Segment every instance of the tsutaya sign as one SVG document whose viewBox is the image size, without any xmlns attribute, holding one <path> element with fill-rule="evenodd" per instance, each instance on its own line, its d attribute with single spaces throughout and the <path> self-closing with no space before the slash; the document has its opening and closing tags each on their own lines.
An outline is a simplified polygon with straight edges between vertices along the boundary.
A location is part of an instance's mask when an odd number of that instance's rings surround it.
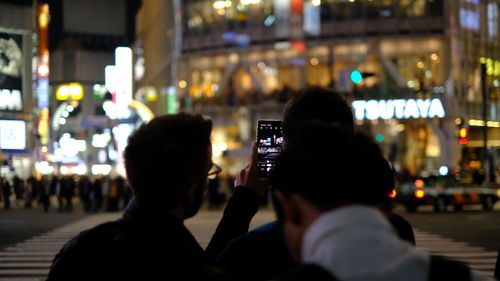
<svg viewBox="0 0 500 281">
<path fill-rule="evenodd" d="M 3 111 L 22 111 L 23 107 L 21 91 L 19 90 L 0 89 L 0 110 Z"/>
<path fill-rule="evenodd" d="M 352 106 L 355 112 L 355 118 L 358 120 L 362 120 L 366 119 L 370 120 L 383 119 L 389 119 L 394 118 L 398 119 L 421 118 L 444 118 L 445 112 L 443 105 L 440 99 L 394 99 L 392 100 L 357 100 L 352 102 Z"/>
</svg>

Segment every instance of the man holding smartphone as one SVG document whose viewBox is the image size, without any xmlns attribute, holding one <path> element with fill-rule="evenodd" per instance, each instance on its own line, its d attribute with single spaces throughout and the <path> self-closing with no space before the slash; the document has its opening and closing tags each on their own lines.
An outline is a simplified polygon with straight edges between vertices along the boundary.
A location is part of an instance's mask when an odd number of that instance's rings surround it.
<svg viewBox="0 0 500 281">
<path fill-rule="evenodd" d="M 278 220 L 262 226 L 246 235 L 231 242 L 218 259 L 225 266 L 234 272 L 259 280 L 276 277 L 281 273 L 297 265 L 291 258 L 284 242 L 283 231 L 283 216 L 280 206 L 273 197 L 273 201 Z M 299 128 L 304 124 L 317 123 L 337 126 L 348 132 L 354 132 L 354 121 L 351 108 L 343 96 L 331 90 L 319 87 L 310 87 L 303 90 L 286 104 L 283 116 L 282 128 L 285 150 L 297 139 L 302 137 Z M 253 155 L 251 162 L 240 174 L 237 178 L 235 184 L 246 186 L 262 186 L 269 185 L 269 180 L 258 177 L 258 158 L 254 154 L 255 146 L 252 151 Z M 415 239 L 411 225 L 402 217 L 392 214 L 389 197 L 385 202 L 380 202 L 380 207 L 386 209 L 393 225 L 401 238 L 415 245 Z M 319 140 L 311 139 L 310 146 L 316 150 L 318 154 L 322 153 L 322 145 L 317 144 Z M 251 268 L 247 266 L 251 261 L 255 266 Z M 301 163 L 301 165 L 313 165 L 313 163 Z"/>
</svg>

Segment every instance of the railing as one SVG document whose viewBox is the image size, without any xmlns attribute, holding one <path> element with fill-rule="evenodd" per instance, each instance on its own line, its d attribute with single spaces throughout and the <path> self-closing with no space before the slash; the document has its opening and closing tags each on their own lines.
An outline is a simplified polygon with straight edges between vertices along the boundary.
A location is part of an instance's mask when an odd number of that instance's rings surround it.
<svg viewBox="0 0 500 281">
<path fill-rule="evenodd" d="M 305 36 L 306 41 L 322 40 L 322 41 L 342 38 L 347 39 L 351 38 L 370 37 L 398 36 L 413 35 L 434 35 L 444 33 L 445 27 L 445 21 L 443 17 L 422 17 L 418 18 L 394 18 L 368 19 L 341 21 L 331 21 L 322 23 L 321 28 L 321 34 L 318 36 Z M 218 25 L 208 29 L 203 32 L 186 32 L 184 36 L 183 47 L 184 53 L 213 50 L 231 47 L 237 47 L 236 43 L 225 41 L 223 38 L 224 33 L 231 31 L 239 34 L 243 34 L 249 36 L 251 45 L 259 45 L 289 39 L 287 38 L 277 37 L 275 28 L 248 24 L 246 28 L 236 28 L 232 29 L 227 26 Z"/>
</svg>

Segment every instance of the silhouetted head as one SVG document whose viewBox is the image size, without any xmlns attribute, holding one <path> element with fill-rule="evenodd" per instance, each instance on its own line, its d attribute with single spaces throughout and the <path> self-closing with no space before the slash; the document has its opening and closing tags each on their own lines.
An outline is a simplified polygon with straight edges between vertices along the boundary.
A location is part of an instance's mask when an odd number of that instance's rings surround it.
<svg viewBox="0 0 500 281">
<path fill-rule="evenodd" d="M 210 137 L 212 127 L 212 123 L 201 116 L 182 113 L 181 114 L 160 116 L 143 125 L 129 137 L 128 144 L 124 153 L 127 176 L 135 196 L 139 202 L 172 210 L 180 206 L 184 209 L 185 218 L 192 216 L 197 212 L 201 204 L 202 195 L 207 183 L 207 174 L 212 165 L 211 157 L 212 157 Z"/>
<path fill-rule="evenodd" d="M 283 132 L 286 146 L 293 141 L 297 135 L 297 130 L 302 123 L 313 122 L 335 125 L 348 131 L 354 130 L 354 123 L 352 111 L 345 98 L 336 92 L 325 88 L 315 86 L 311 86 L 300 91 L 285 107 L 283 117 Z"/>
<path fill-rule="evenodd" d="M 322 124 L 336 126 L 342 128 L 346 131 L 352 132 L 354 129 L 354 122 L 351 108 L 343 96 L 336 92 L 328 89 L 317 86 L 311 86 L 303 89 L 287 103 L 284 110 L 283 117 L 283 132 L 286 149 L 296 138 L 300 138 L 299 128 L 308 123 Z M 278 220 L 282 221 L 283 215 L 279 204 L 273 196 L 272 200 Z M 310 143 L 316 147 L 316 144 Z"/>
<path fill-rule="evenodd" d="M 282 154 L 272 175 L 273 187 L 285 193 L 293 192 L 299 194 L 322 210 L 328 210 L 345 204 L 359 204 L 376 206 L 387 198 L 394 188 L 394 174 L 388 162 L 383 156 L 378 145 L 367 136 L 359 132 L 347 131 L 339 127 L 316 123 L 306 123 L 298 129 L 299 133 L 294 141 Z M 312 145 L 311 140 L 315 140 Z"/>
<path fill-rule="evenodd" d="M 302 237 L 310 222 L 312 217 L 317 216 L 324 212 L 347 205 L 366 205 L 376 207 L 387 199 L 394 187 L 393 173 L 388 163 L 384 158 L 377 144 L 365 135 L 334 126 L 312 122 L 304 124 L 297 129 L 297 135 L 293 142 L 289 144 L 278 160 L 277 165 L 271 177 L 275 195 L 278 199 L 283 215 L 287 242 L 295 259 L 300 255 L 300 246 Z"/>
</svg>

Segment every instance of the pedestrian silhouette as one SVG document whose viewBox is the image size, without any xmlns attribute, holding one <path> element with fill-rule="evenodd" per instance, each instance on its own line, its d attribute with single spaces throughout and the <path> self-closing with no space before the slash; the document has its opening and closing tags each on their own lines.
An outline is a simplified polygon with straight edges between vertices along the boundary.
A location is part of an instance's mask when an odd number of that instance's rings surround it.
<svg viewBox="0 0 500 281">
<path fill-rule="evenodd" d="M 208 253 L 216 255 L 226 246 L 229 241 L 247 232 L 250 221 L 258 208 L 261 191 L 242 187 L 236 188 L 226 207 L 224 214 L 210 243 L 205 252 L 184 225 L 184 220 L 195 215 L 201 206 L 204 191 L 213 168 L 210 138 L 212 123 L 199 115 L 183 114 L 160 116 L 143 125 L 130 136 L 124 155 L 127 174 L 134 196 L 121 218 L 115 221 L 103 224 L 81 233 L 67 243 L 55 257 L 47 280 L 155 280 L 159 278 L 182 280 L 227 280 L 227 274 L 217 265 L 213 256 Z"/>
<path fill-rule="evenodd" d="M 414 247 L 409 243 L 401 239 L 379 206 L 389 195 L 394 187 L 393 173 L 388 163 L 375 143 L 363 134 L 349 132 L 335 126 L 311 123 L 301 127 L 297 138 L 290 144 L 280 157 L 271 178 L 276 197 L 281 207 L 287 247 L 295 261 L 319 264 L 340 280 L 397 280 L 486 280 L 485 276 L 469 268 L 463 263 L 431 255 Z M 327 145 L 323 146 L 320 154 L 310 143 L 310 139 L 322 139 Z"/>
<path fill-rule="evenodd" d="M 285 271 L 297 266 L 296 262 L 291 258 L 287 250 L 283 234 L 283 215 L 278 202 L 272 196 L 273 205 L 277 214 L 278 220 L 264 225 L 241 237 L 231 242 L 219 257 L 219 262 L 229 269 L 242 277 L 246 276 L 256 280 L 264 280 L 278 276 Z M 288 102 L 285 108 L 283 118 L 283 130 L 285 150 L 294 143 L 297 138 L 303 138 L 299 129 L 305 124 L 325 124 L 338 126 L 349 132 L 353 132 L 354 128 L 353 114 L 349 105 L 341 95 L 333 91 L 319 87 L 310 87 L 304 89 Z M 402 217 L 392 212 L 392 200 L 388 197 L 383 197 L 379 203 L 379 207 L 383 208 L 388 214 L 392 224 L 401 238 L 415 245 L 415 239 L 411 225 Z M 316 147 L 318 141 L 327 145 L 325 141 L 311 138 L 309 146 Z M 251 162 L 250 167 L 256 164 Z M 317 153 L 321 153 L 320 147 Z M 250 262 L 253 266 L 249 267 Z"/>
</svg>

